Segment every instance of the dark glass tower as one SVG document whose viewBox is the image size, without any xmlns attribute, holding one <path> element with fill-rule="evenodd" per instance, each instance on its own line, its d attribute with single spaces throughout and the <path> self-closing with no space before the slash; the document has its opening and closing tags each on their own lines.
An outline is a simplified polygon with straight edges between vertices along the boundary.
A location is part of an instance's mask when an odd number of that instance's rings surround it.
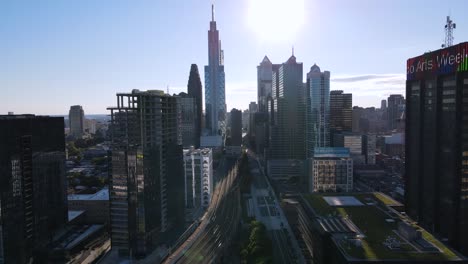
<svg viewBox="0 0 468 264">
<path fill-rule="evenodd" d="M 194 98 L 195 98 L 196 107 L 197 111 L 196 115 L 197 123 L 196 121 L 195 135 L 196 141 L 195 146 L 197 149 L 200 145 L 200 140 L 202 125 L 203 114 L 202 111 L 203 106 L 202 105 L 202 85 L 197 65 L 192 63 L 187 87 L 188 89 L 188 96 Z"/>
<path fill-rule="evenodd" d="M 231 110 L 231 118 L 230 122 L 231 132 L 231 145 L 234 146 L 241 146 L 242 144 L 242 111 L 239 110 L 235 108 Z"/>
<path fill-rule="evenodd" d="M 112 156 L 112 171 L 110 191 L 111 230 L 112 248 L 117 250 L 120 255 L 131 255 L 137 257 L 142 257 L 148 255 L 161 243 L 167 242 L 167 236 L 172 229 L 184 226 L 184 187 L 183 164 L 183 152 L 180 131 L 180 113 L 177 102 L 178 97 L 166 95 L 162 90 L 143 91 L 133 90 L 132 93 L 117 94 L 117 106 L 111 108 Z"/>
<path fill-rule="evenodd" d="M 216 27 L 216 22 L 214 19 L 214 7 L 212 4 L 212 20 L 210 23 L 210 29 L 208 32 L 208 50 L 209 62 L 207 66 L 205 66 L 205 109 L 206 119 L 205 126 L 211 135 L 225 135 L 226 129 L 226 111 L 225 88 L 224 57 L 221 47 L 221 42 L 219 39 L 219 32 Z"/>
<path fill-rule="evenodd" d="M 0 263 L 28 263 L 31 259 L 41 262 L 35 257 L 36 253 L 46 253 L 47 245 L 56 230 L 62 227 L 68 220 L 67 205 L 65 169 L 65 148 L 64 119 L 60 117 L 54 117 L 27 115 L 0 116 L 0 243 Z"/>
<path fill-rule="evenodd" d="M 332 146 L 336 146 L 334 139 L 334 135 L 339 133 L 346 132 L 352 132 L 352 117 L 353 113 L 352 102 L 352 93 L 344 93 L 340 90 L 335 90 L 330 92 L 330 128 L 331 140 Z"/>
<path fill-rule="evenodd" d="M 405 200 L 407 213 L 422 225 L 442 238 L 446 238 L 451 245 L 466 255 L 468 254 L 468 104 L 468 43 L 461 44 L 415 57 L 407 61 L 406 104 L 406 151 Z"/>
</svg>

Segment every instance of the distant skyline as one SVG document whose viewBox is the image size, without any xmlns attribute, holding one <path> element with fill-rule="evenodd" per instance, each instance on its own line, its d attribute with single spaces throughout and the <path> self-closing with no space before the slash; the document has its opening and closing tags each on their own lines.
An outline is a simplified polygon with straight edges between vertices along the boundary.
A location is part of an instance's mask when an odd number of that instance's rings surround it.
<svg viewBox="0 0 468 264">
<path fill-rule="evenodd" d="M 196 63 L 201 70 L 208 62 L 208 43 L 207 34 L 211 17 L 211 1 L 190 0 L 134 1 L 107 0 L 59 1 L 21 1 L 7 0 L 0 2 L 0 69 L 0 89 L 3 101 L 0 105 L 0 115 L 8 112 L 59 115 L 66 114 L 71 105 L 82 105 L 86 114 L 107 114 L 106 107 L 116 104 L 114 95 L 118 92 L 128 92 L 134 89 L 146 90 L 150 89 L 169 90 L 171 94 L 186 91 L 191 64 Z M 306 73 L 315 62 L 323 70 L 331 71 L 331 90 L 342 90 L 353 95 L 353 105 L 380 107 L 380 101 L 395 93 L 404 94 L 406 65 L 406 60 L 431 50 L 439 49 L 444 39 L 444 25 L 448 14 L 458 26 L 454 33 L 454 44 L 468 41 L 468 18 L 465 14 L 468 4 L 465 0 L 443 1 L 406 1 L 402 0 L 388 1 L 362 0 L 357 1 L 279 0 L 241 0 L 237 1 L 216 1 L 216 19 L 224 51 L 226 82 L 227 112 L 234 108 L 247 110 L 249 102 L 256 101 L 257 87 L 256 67 L 266 54 L 273 63 L 283 63 L 290 57 L 292 46 L 298 62 L 303 62 Z M 273 31 L 268 25 L 276 25 Z M 199 72 L 204 81 L 203 71 Z"/>
</svg>

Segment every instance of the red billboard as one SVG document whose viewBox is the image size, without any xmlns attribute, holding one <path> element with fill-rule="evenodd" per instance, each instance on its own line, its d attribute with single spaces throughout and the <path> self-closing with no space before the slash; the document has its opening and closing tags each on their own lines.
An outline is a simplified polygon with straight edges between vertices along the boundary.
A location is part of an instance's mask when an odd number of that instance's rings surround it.
<svg viewBox="0 0 468 264">
<path fill-rule="evenodd" d="M 413 58 L 407 60 L 407 80 L 414 80 L 426 78 L 430 76 L 434 76 L 459 72 L 464 72 L 468 71 L 468 42 L 464 42 L 447 48 L 438 50 L 433 52 L 429 52 L 417 57 Z"/>
</svg>

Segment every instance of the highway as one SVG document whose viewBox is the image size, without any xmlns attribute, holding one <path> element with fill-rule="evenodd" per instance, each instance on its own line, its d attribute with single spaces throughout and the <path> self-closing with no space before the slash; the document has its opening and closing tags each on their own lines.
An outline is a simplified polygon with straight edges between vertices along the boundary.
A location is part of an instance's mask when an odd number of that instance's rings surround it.
<svg viewBox="0 0 468 264">
<path fill-rule="evenodd" d="M 163 263 L 218 263 L 223 254 L 223 251 L 229 249 L 231 238 L 237 234 L 241 214 L 240 205 L 240 195 L 238 183 L 238 166 L 236 165 L 228 174 L 228 175 L 219 181 L 215 189 L 211 203 L 200 224 L 184 243 L 176 249 L 173 252 Z"/>
<path fill-rule="evenodd" d="M 265 224 L 273 243 L 274 263 L 305 263 L 305 260 L 300 250 L 299 245 L 278 202 L 276 195 L 267 179 L 262 166 L 254 153 L 249 151 L 249 166 L 253 179 L 253 183 L 251 186 L 251 194 L 255 212 L 255 219 Z"/>
</svg>

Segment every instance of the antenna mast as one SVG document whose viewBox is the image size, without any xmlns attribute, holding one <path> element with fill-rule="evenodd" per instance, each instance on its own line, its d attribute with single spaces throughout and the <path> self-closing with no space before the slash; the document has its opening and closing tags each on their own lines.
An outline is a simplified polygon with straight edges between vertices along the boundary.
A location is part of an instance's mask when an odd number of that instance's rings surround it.
<svg viewBox="0 0 468 264">
<path fill-rule="evenodd" d="M 453 33 L 453 29 L 456 29 L 456 25 L 450 18 L 450 16 L 447 16 L 447 19 L 445 27 L 445 43 L 441 45 L 444 49 L 453 45 L 453 38 L 454 40 Z"/>
</svg>

